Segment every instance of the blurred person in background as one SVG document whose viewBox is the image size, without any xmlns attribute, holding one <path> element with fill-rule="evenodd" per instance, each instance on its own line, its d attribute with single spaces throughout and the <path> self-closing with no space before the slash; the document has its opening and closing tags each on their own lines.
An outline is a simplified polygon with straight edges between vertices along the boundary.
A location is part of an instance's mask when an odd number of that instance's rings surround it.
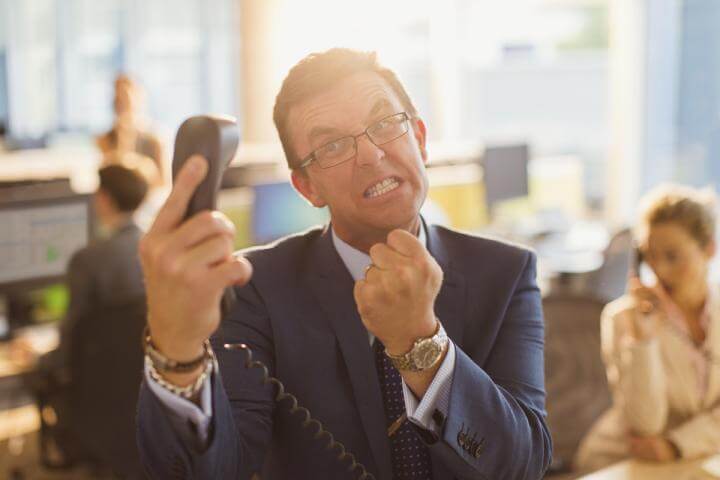
<svg viewBox="0 0 720 480">
<path fill-rule="evenodd" d="M 113 126 L 110 130 L 96 138 L 96 142 L 104 157 L 117 152 L 124 154 L 130 152 L 137 153 L 153 159 L 160 174 L 157 180 L 162 184 L 166 170 L 163 145 L 158 136 L 149 129 L 141 115 L 142 108 L 144 103 L 144 93 L 140 85 L 127 75 L 121 74 L 115 78 L 113 108 L 115 115 Z"/>
<path fill-rule="evenodd" d="M 594 470 L 627 458 L 658 462 L 697 458 L 720 451 L 720 289 L 708 281 L 709 265 L 716 251 L 715 233 L 716 229 L 715 198 L 711 192 L 668 184 L 649 192 L 642 201 L 640 222 L 636 229 L 638 265 L 631 273 L 626 294 L 605 307 L 601 321 L 602 353 L 613 398 L 613 405 L 595 424 L 580 445 L 575 465 L 581 470 Z M 645 284 L 640 280 L 639 265 L 643 258 L 657 280 Z"/>
<path fill-rule="evenodd" d="M 82 442 L 74 432 L 74 421 L 71 414 L 70 393 L 66 387 L 74 381 L 70 369 L 71 359 L 74 349 L 81 348 L 73 343 L 89 320 L 91 313 L 126 301 L 144 297 L 145 293 L 141 269 L 138 257 L 138 245 L 142 232 L 133 220 L 133 215 L 143 201 L 148 191 L 150 175 L 155 171 L 153 164 L 127 162 L 104 166 L 99 171 L 99 186 L 94 199 L 95 211 L 100 227 L 99 239 L 75 253 L 69 262 L 66 281 L 69 289 L 70 301 L 67 314 L 60 326 L 60 342 L 58 348 L 41 357 L 38 361 L 37 367 L 27 378 L 29 386 L 35 395 L 42 411 L 47 405 L 53 408 L 53 446 L 47 463 L 56 466 L 71 466 L 77 459 L 85 460 Z"/>
<path fill-rule="evenodd" d="M 148 190 L 144 199 L 140 206 L 133 212 L 132 216 L 135 223 L 141 230 L 146 231 L 152 223 L 157 213 L 166 199 L 170 191 L 170 185 L 164 182 L 161 173 L 157 168 L 154 160 L 147 156 L 134 152 L 124 152 L 119 150 L 115 150 L 106 154 L 102 159 L 100 168 L 111 165 L 130 165 L 131 168 L 140 169 L 148 182 Z"/>
</svg>

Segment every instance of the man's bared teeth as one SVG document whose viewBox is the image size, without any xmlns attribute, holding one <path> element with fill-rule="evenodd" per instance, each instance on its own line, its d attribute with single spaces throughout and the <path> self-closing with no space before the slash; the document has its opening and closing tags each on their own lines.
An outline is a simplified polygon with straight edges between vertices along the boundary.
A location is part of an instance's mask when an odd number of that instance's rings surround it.
<svg viewBox="0 0 720 480">
<path fill-rule="evenodd" d="M 393 177 L 390 177 L 378 183 L 366 191 L 365 198 L 373 198 L 387 193 L 393 190 L 399 186 L 399 182 Z"/>
</svg>

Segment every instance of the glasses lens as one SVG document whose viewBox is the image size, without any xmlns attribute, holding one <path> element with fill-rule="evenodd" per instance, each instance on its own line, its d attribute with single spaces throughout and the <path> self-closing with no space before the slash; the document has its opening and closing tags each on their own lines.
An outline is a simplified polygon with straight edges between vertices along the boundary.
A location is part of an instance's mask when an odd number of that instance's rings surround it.
<svg viewBox="0 0 720 480">
<path fill-rule="evenodd" d="M 324 145 L 316 150 L 315 155 L 317 161 L 322 168 L 328 168 L 336 165 L 354 156 L 355 152 L 355 143 L 353 137 L 345 137 Z"/>
<path fill-rule="evenodd" d="M 376 145 L 387 143 L 398 138 L 406 133 L 408 128 L 407 123 L 407 118 L 404 113 L 400 113 L 385 118 L 370 126 L 367 131 L 370 137 Z"/>
</svg>

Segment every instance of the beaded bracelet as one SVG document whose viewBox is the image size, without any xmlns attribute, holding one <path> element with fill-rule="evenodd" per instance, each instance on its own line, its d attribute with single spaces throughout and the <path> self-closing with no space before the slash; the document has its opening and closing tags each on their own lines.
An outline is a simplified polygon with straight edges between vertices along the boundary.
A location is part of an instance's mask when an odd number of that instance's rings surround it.
<svg viewBox="0 0 720 480">
<path fill-rule="evenodd" d="M 146 355 L 145 360 L 151 379 L 166 390 L 185 399 L 192 400 L 200 391 L 205 381 L 214 369 L 215 363 L 214 356 L 209 357 L 206 361 L 206 365 L 203 371 L 195 381 L 189 385 L 182 387 L 177 386 L 165 380 L 155 367 L 151 358 Z"/>
</svg>

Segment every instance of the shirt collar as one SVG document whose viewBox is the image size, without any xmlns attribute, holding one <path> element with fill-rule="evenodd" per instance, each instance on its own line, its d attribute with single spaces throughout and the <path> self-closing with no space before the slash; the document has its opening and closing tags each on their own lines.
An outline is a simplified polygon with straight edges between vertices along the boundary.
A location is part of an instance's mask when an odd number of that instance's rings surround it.
<svg viewBox="0 0 720 480">
<path fill-rule="evenodd" d="M 356 281 L 364 277 L 366 267 L 372 262 L 369 255 L 351 246 L 337 236 L 331 224 L 332 239 L 334 247 L 354 280 Z M 422 221 L 420 225 L 418 238 L 422 245 L 427 249 L 427 237 L 424 225 Z"/>
</svg>

